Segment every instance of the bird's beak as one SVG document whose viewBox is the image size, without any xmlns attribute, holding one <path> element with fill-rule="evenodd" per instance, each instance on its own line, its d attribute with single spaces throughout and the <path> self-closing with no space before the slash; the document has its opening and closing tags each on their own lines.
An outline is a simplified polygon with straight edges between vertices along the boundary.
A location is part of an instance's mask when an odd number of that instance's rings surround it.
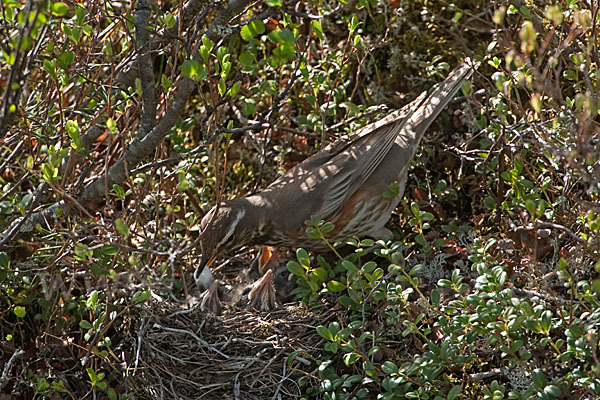
<svg viewBox="0 0 600 400">
<path fill-rule="evenodd" d="M 196 271 L 199 271 L 200 274 L 204 268 L 208 266 L 207 265 L 210 259 L 208 255 L 206 254 L 202 254 L 201 257 L 200 265 L 198 266 Z"/>
</svg>

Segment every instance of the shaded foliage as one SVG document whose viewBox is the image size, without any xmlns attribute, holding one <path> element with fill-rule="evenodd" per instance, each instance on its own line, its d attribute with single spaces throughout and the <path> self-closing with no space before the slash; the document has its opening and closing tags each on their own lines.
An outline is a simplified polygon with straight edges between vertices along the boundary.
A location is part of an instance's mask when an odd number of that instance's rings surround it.
<svg viewBox="0 0 600 400">
<path fill-rule="evenodd" d="M 310 307 L 319 304 L 328 310 L 307 339 L 305 330 L 272 358 L 288 361 L 280 385 L 269 386 L 269 398 L 291 380 L 295 386 L 287 392 L 306 398 L 596 398 L 600 391 L 597 359 L 599 310 L 597 273 L 600 241 L 598 100 L 598 5 L 572 1 L 538 5 L 516 0 L 504 4 L 479 1 L 269 1 L 254 3 L 233 0 L 227 4 L 190 1 L 185 5 L 139 1 L 132 8 L 118 1 L 3 3 L 0 41 L 0 131 L 3 135 L 0 150 L 0 328 L 1 392 L 24 398 L 63 396 L 72 397 L 155 398 L 166 390 L 170 397 L 227 396 L 233 390 L 225 384 L 214 389 L 185 369 L 138 374 L 138 366 L 158 366 L 156 351 L 143 339 L 156 337 L 161 324 L 148 334 L 145 309 L 184 308 L 195 303 L 191 275 L 199 254 L 191 250 L 202 215 L 217 200 L 256 191 L 331 140 L 375 120 L 441 81 L 456 61 L 467 56 L 483 62 L 478 74 L 459 100 L 434 123 L 411 170 L 406 199 L 390 224 L 398 240 L 372 251 L 373 240 L 350 240 L 351 251 L 338 258 L 312 258 L 300 249 L 288 268 L 298 279 L 297 295 Z M 234 285 L 239 283 L 241 263 L 231 258 L 219 277 Z M 228 320 L 212 324 L 244 339 L 248 327 Z M 223 334 L 203 327 L 208 319 L 198 316 L 197 326 L 187 327 L 198 337 Z M 308 235 L 325 238 L 326 221 L 312 221 Z M 214 353 L 200 352 L 189 355 L 210 365 Z M 241 391 L 257 396 L 256 379 L 245 383 Z M 190 346 L 164 342 L 163 350 Z M 261 371 L 268 371 L 280 362 L 260 364 Z M 153 316 L 154 323 L 172 320 Z"/>
</svg>

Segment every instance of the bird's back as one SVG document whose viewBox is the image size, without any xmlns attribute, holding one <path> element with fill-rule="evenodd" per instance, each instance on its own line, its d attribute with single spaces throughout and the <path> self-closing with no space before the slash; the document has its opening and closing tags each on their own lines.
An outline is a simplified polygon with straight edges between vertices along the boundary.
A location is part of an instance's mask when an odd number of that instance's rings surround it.
<svg viewBox="0 0 600 400">
<path fill-rule="evenodd" d="M 325 220 L 339 220 L 339 212 L 352 213 L 354 209 L 349 211 L 348 202 L 364 196 L 355 196 L 358 190 L 375 190 L 379 199 L 391 182 L 398 181 L 403 190 L 409 165 L 427 128 L 445 107 L 461 86 L 463 80 L 468 78 L 476 67 L 463 64 L 455 69 L 430 95 L 424 93 L 402 109 L 339 140 L 302 162 L 280 177 L 263 191 L 257 195 L 272 206 L 275 213 L 284 214 L 286 218 L 279 218 L 273 222 L 279 225 L 273 228 L 279 232 L 293 232 L 304 226 L 304 221 L 314 215 Z M 387 213 L 389 208 L 398 204 L 396 200 L 385 207 Z"/>
</svg>

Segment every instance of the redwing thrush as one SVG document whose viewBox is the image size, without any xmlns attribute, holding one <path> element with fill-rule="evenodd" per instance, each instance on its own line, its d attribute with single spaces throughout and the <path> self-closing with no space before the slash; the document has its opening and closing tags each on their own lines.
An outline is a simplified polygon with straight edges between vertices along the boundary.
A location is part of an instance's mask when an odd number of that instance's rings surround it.
<svg viewBox="0 0 600 400">
<path fill-rule="evenodd" d="M 470 76 L 476 66 L 461 64 L 429 95 L 425 92 L 408 105 L 384 118 L 353 133 L 347 138 L 338 140 L 294 167 L 263 190 L 255 194 L 222 202 L 209 211 L 201 221 L 200 239 L 202 254 L 201 262 L 195 273 L 195 277 L 199 278 L 205 266 L 209 266 L 221 254 L 244 245 L 265 244 L 295 248 L 302 247 L 316 251 L 327 250 L 326 245 L 321 240 L 308 239 L 305 234 L 305 221 L 314 216 L 334 224 L 335 229 L 325 236 L 333 243 L 353 236 L 370 236 L 377 239 L 392 239 L 392 233 L 384 227 L 403 194 L 410 164 L 422 137 L 432 122 L 445 107 L 461 86 L 462 82 Z M 399 185 L 399 195 L 391 198 L 381 196 L 395 180 Z"/>
</svg>

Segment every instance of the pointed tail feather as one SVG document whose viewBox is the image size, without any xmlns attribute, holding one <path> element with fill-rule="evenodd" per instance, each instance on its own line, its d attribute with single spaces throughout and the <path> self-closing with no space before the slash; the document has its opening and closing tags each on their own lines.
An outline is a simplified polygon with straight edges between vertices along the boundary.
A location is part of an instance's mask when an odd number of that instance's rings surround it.
<svg viewBox="0 0 600 400">
<path fill-rule="evenodd" d="M 431 124 L 448 104 L 461 87 L 463 81 L 469 78 L 478 67 L 480 63 L 469 64 L 463 63 L 453 70 L 447 78 L 428 96 L 423 100 L 421 95 L 413 104 L 418 101 L 421 103 L 418 107 L 412 114 L 408 116 L 402 134 L 398 136 L 397 140 L 400 140 L 412 149 L 412 154 L 416 153 L 420 142 L 423 136 Z"/>
</svg>

